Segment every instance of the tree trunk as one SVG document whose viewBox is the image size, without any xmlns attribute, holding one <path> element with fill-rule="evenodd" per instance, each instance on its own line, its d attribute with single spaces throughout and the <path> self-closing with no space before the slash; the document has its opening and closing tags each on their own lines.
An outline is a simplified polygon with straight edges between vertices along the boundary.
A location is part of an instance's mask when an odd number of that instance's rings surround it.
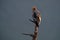
<svg viewBox="0 0 60 40">
<path fill-rule="evenodd" d="M 38 27 L 39 26 L 35 25 L 34 35 L 32 40 L 37 40 L 38 38 Z"/>
</svg>

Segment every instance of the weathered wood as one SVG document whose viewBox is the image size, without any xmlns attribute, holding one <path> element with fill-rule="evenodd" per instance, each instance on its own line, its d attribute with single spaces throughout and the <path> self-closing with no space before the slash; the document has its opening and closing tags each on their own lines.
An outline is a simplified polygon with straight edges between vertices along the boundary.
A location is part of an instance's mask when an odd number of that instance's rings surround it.
<svg viewBox="0 0 60 40">
<path fill-rule="evenodd" d="M 35 25 L 34 35 L 32 40 L 37 40 L 38 38 L 38 27 L 39 26 Z"/>
</svg>

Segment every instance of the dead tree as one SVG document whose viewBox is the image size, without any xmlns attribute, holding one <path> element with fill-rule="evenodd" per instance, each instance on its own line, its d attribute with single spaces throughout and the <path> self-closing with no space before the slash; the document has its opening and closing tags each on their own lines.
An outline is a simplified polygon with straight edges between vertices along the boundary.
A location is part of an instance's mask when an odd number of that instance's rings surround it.
<svg viewBox="0 0 60 40">
<path fill-rule="evenodd" d="M 38 33 L 39 25 L 41 22 L 41 17 L 40 13 L 37 9 L 35 5 L 32 9 L 33 13 L 32 16 L 33 20 L 29 19 L 29 20 L 35 24 L 34 34 L 30 34 L 22 33 L 23 35 L 27 35 L 32 37 L 32 40 L 38 40 Z"/>
</svg>

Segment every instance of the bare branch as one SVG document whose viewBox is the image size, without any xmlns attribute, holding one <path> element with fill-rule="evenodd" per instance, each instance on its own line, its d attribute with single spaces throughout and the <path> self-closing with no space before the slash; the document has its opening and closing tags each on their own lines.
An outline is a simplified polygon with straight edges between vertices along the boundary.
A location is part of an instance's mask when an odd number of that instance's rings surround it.
<svg viewBox="0 0 60 40">
<path fill-rule="evenodd" d="M 35 35 L 31 34 L 23 33 L 21 34 L 33 37 Z"/>
</svg>

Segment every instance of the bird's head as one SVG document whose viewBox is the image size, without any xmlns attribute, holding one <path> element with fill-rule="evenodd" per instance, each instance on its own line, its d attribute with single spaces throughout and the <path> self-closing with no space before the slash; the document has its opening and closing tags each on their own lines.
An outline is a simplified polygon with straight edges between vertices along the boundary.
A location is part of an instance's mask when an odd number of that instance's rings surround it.
<svg viewBox="0 0 60 40">
<path fill-rule="evenodd" d="M 32 9 L 34 11 L 38 8 L 35 6 L 33 6 Z"/>
</svg>

